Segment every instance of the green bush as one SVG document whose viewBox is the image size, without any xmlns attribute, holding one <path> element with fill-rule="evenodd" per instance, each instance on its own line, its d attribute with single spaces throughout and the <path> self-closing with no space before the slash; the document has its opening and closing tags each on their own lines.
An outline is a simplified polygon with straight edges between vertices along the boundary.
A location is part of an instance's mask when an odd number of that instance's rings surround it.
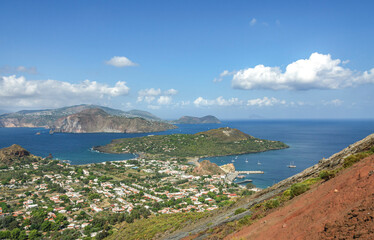
<svg viewBox="0 0 374 240">
<path fill-rule="evenodd" d="M 234 215 L 236 215 L 244 212 L 248 210 L 244 208 L 238 208 L 237 210 L 236 208 Z"/>
<path fill-rule="evenodd" d="M 308 185 L 304 183 L 296 183 L 291 186 L 290 193 L 290 197 L 292 198 L 301 194 L 307 191 L 308 189 L 309 191 L 309 185 Z"/>
<path fill-rule="evenodd" d="M 252 223 L 251 216 L 252 215 L 247 215 L 245 216 L 238 221 L 238 222 L 240 226 L 249 225 Z"/>
<path fill-rule="evenodd" d="M 320 172 L 319 175 L 320 178 L 326 181 L 330 179 L 335 177 L 335 173 L 332 171 L 331 171 L 324 170 Z"/>
<path fill-rule="evenodd" d="M 266 201 L 264 206 L 265 206 L 266 209 L 272 209 L 277 207 L 281 204 L 280 203 L 278 199 L 271 199 L 267 201 Z"/>
</svg>

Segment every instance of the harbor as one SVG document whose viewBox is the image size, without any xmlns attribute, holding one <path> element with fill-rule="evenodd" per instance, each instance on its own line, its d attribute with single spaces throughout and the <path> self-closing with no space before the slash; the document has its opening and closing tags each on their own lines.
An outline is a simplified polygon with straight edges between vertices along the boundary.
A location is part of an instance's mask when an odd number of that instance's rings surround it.
<svg viewBox="0 0 374 240">
<path fill-rule="evenodd" d="M 226 174 L 226 181 L 230 182 L 230 183 L 234 181 L 238 176 L 240 174 L 264 174 L 264 171 L 234 171 L 236 172 L 231 172 Z M 241 181 L 244 182 L 248 180 L 243 180 L 245 181 Z"/>
</svg>

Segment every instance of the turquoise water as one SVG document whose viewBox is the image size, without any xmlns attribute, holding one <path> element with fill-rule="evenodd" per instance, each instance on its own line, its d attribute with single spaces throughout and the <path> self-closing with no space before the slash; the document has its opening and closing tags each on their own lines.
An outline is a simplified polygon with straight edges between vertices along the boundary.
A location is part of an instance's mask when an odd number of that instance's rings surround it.
<svg viewBox="0 0 374 240">
<path fill-rule="evenodd" d="M 246 179 L 252 179 L 254 184 L 259 187 L 264 188 L 295 174 L 310 166 L 315 164 L 324 157 L 328 157 L 355 142 L 374 132 L 374 120 L 266 120 L 253 120 L 249 121 L 228 121 L 218 124 L 178 125 L 178 129 L 152 134 L 194 133 L 220 127 L 232 127 L 259 138 L 282 141 L 289 145 L 289 149 L 278 150 L 252 154 L 239 155 L 234 163 L 237 170 L 262 170 L 266 174 L 256 175 L 248 175 Z M 13 144 L 19 144 L 34 154 L 44 157 L 51 153 L 55 159 L 69 160 L 74 164 L 84 164 L 115 160 L 120 160 L 134 158 L 133 154 L 107 154 L 95 152 L 90 150 L 92 146 L 107 144 L 113 139 L 145 136 L 150 134 L 120 134 L 116 133 L 82 134 L 57 133 L 50 135 L 46 129 L 30 128 L 0 128 L 0 148 L 9 146 Z M 219 165 L 231 163 L 235 156 L 208 158 Z M 288 168 L 289 162 L 294 162 L 297 168 Z M 35 135 L 38 131 L 41 135 Z"/>
</svg>

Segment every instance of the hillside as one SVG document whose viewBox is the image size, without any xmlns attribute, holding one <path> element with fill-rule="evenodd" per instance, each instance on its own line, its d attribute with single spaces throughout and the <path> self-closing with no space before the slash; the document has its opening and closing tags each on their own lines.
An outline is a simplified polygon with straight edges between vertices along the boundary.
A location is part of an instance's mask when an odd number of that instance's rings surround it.
<svg viewBox="0 0 374 240">
<path fill-rule="evenodd" d="M 219 119 L 214 116 L 210 115 L 206 115 L 208 116 L 200 117 L 202 118 L 189 116 L 184 116 L 177 120 L 173 121 L 173 123 L 178 124 L 204 124 L 213 123 L 217 124 L 221 123 Z"/>
<path fill-rule="evenodd" d="M 151 155 L 156 155 L 170 157 L 188 157 L 219 156 L 241 154 L 286 148 L 289 147 L 283 142 L 258 139 L 244 133 L 236 129 L 232 129 L 226 127 L 193 134 L 184 134 L 162 135 L 134 138 L 116 139 L 106 146 L 95 147 L 96 150 L 104 152 L 121 153 L 145 153 Z"/>
<path fill-rule="evenodd" d="M 373 187 L 374 165 L 374 133 L 364 139 L 351 145 L 327 159 L 323 159 L 317 164 L 299 173 L 253 195 L 238 200 L 236 204 L 225 210 L 220 211 L 200 221 L 181 228 L 173 233 L 166 234 L 162 239 L 288 239 L 351 239 L 363 236 L 359 239 L 372 239 L 373 220 L 372 211 L 374 191 Z"/>
<path fill-rule="evenodd" d="M 130 118 L 119 116 L 110 115 L 102 109 L 98 108 L 93 108 L 91 109 L 86 109 L 78 113 L 70 115 L 60 118 L 54 122 L 53 127 L 54 132 L 86 133 L 103 132 L 133 133 L 151 132 L 164 131 L 170 129 L 177 128 L 173 125 L 161 122 L 149 121 L 142 118 Z"/>
<path fill-rule="evenodd" d="M 93 109 L 97 108 L 101 109 L 107 113 L 111 115 L 118 116 L 122 116 L 130 118 L 138 117 L 146 119 L 152 121 L 160 121 L 161 119 L 148 112 L 137 110 L 133 110 L 126 112 L 121 110 L 95 105 L 81 104 L 83 105 L 79 105 L 66 107 L 54 109 L 34 110 L 23 110 L 15 113 L 11 113 L 5 114 L 0 115 L 0 127 L 40 127 L 51 128 L 56 120 L 63 117 L 80 112 L 87 109 Z"/>
<path fill-rule="evenodd" d="M 242 229 L 234 234 L 228 235 L 225 239 L 276 239 L 311 239 L 374 239 L 374 155 L 366 158 L 329 181 L 321 183 L 302 195 L 293 199 L 283 207 L 272 212 L 261 220 L 256 222 L 249 226 Z"/>
<path fill-rule="evenodd" d="M 10 166 L 16 163 L 21 163 L 19 162 L 33 160 L 34 156 L 30 154 L 27 150 L 16 144 L 13 144 L 12 146 L 0 149 L 0 165 L 3 165 Z"/>
<path fill-rule="evenodd" d="M 196 166 L 193 171 L 193 174 L 196 175 L 220 175 L 225 173 L 217 164 L 213 163 L 212 163 L 208 160 L 204 160 L 198 164 L 200 165 L 198 166 Z"/>
</svg>

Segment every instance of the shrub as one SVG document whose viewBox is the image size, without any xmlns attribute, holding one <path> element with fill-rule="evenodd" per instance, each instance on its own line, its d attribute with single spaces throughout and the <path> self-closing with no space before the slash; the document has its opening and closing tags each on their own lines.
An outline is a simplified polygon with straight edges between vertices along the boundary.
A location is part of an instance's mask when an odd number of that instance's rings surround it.
<svg viewBox="0 0 374 240">
<path fill-rule="evenodd" d="M 319 175 L 320 178 L 326 181 L 330 179 L 335 177 L 335 173 L 332 171 L 331 171 L 324 170 L 320 172 Z"/>
<path fill-rule="evenodd" d="M 244 212 L 248 210 L 244 208 L 238 208 L 237 210 L 236 208 L 234 215 L 236 215 Z"/>
<path fill-rule="evenodd" d="M 251 216 L 252 215 L 247 215 L 245 216 L 238 221 L 238 222 L 240 226 L 249 225 L 252 223 Z"/>
<path fill-rule="evenodd" d="M 290 197 L 292 198 L 301 194 L 307 191 L 308 189 L 309 191 L 309 186 L 307 184 L 303 183 L 296 183 L 291 186 L 290 193 Z"/>
<path fill-rule="evenodd" d="M 272 209 L 277 207 L 281 204 L 280 203 L 278 199 L 271 199 L 267 201 L 266 201 L 264 206 L 265 206 L 266 209 Z"/>
</svg>

